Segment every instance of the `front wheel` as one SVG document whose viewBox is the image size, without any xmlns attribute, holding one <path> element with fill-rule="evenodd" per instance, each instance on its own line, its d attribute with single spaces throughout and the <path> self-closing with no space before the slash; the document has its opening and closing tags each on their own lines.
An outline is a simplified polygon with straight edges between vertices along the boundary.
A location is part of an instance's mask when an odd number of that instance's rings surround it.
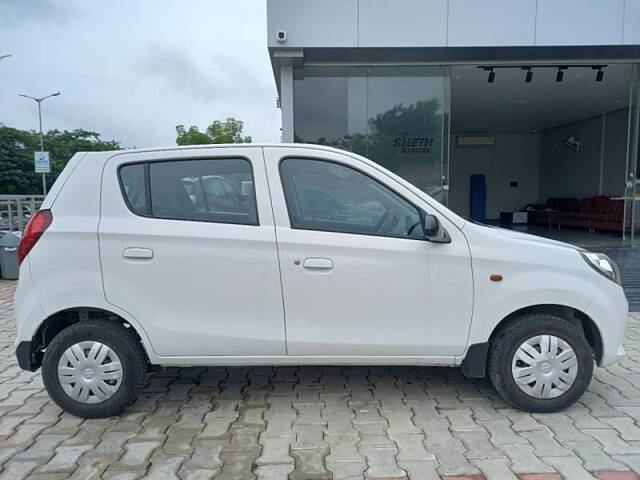
<svg viewBox="0 0 640 480">
<path fill-rule="evenodd" d="M 577 401 L 589 386 L 593 371 L 593 352 L 580 327 L 564 319 L 546 314 L 529 314 L 518 318 L 499 331 L 492 341 L 489 353 L 488 372 L 493 385 L 505 400 L 516 407 L 531 412 L 554 412 L 562 410 Z"/>
<path fill-rule="evenodd" d="M 147 370 L 147 362 L 141 345 L 133 332 L 119 324 L 107 321 L 91 320 L 72 325 L 56 335 L 47 348 L 43 357 L 42 370 L 43 381 L 50 396 L 63 409 L 76 416 L 87 418 L 98 418 L 116 415 L 135 400 L 145 381 Z"/>
</svg>

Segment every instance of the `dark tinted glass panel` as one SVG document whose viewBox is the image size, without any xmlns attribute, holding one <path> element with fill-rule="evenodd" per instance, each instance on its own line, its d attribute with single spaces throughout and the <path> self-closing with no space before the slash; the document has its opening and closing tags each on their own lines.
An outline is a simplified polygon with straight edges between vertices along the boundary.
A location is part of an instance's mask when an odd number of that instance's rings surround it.
<svg viewBox="0 0 640 480">
<path fill-rule="evenodd" d="M 422 230 L 419 213 L 416 207 L 385 186 L 368 176 L 354 169 L 332 162 L 308 159 L 284 159 L 280 167 L 283 184 L 292 227 L 304 229 L 410 238 L 422 238 Z"/>
<path fill-rule="evenodd" d="M 131 165 L 126 165 L 120 168 L 120 177 L 123 192 L 130 207 L 135 213 L 144 215 L 147 211 L 145 193 L 144 170 L 144 164 L 133 164 Z"/>
<path fill-rule="evenodd" d="M 250 163 L 243 159 L 206 159 L 150 163 L 149 168 L 152 212 L 153 216 L 164 218 L 254 225 L 258 222 L 255 199 L 253 177 Z"/>
<path fill-rule="evenodd" d="M 325 144 L 349 150 L 365 156 L 398 174 L 440 201 L 446 203 L 446 180 L 447 170 L 448 124 L 447 69 L 439 66 L 386 66 L 354 67 L 310 66 L 294 70 L 294 138 L 296 142 Z"/>
</svg>

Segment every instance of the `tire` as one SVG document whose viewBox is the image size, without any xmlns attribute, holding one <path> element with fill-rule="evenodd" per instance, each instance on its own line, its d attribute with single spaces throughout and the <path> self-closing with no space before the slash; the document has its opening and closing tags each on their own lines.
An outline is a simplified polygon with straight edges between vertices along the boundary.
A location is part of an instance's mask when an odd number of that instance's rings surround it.
<svg viewBox="0 0 640 480">
<path fill-rule="evenodd" d="M 103 418 L 119 414 L 129 405 L 135 401 L 145 382 L 147 370 L 146 355 L 137 337 L 131 330 L 115 322 L 96 320 L 89 320 L 71 325 L 55 336 L 46 349 L 42 364 L 42 378 L 47 391 L 56 404 L 66 411 L 76 416 L 86 418 Z M 69 352 L 75 352 L 70 358 Z"/>
<path fill-rule="evenodd" d="M 561 318 L 547 314 L 528 314 L 517 318 L 501 329 L 491 341 L 488 362 L 488 374 L 498 393 L 511 405 L 522 410 L 541 413 L 561 411 L 576 402 L 588 388 L 593 372 L 594 355 L 581 327 Z M 547 346 L 550 353 L 555 347 L 555 354 L 549 353 L 551 361 L 541 353 Z M 526 341 L 525 351 L 519 349 Z M 533 341 L 535 352 L 529 350 Z M 572 350 L 576 360 L 572 359 L 570 350 Z M 516 376 L 520 377 L 519 383 L 516 382 Z"/>
</svg>

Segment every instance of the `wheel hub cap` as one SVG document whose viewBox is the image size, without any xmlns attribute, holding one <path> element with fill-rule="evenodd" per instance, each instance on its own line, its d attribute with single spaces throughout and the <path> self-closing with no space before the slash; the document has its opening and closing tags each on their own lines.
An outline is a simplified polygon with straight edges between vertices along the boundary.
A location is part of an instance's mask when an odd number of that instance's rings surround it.
<svg viewBox="0 0 640 480">
<path fill-rule="evenodd" d="M 521 344 L 516 351 L 512 361 L 512 373 L 514 381 L 521 390 L 528 395 L 535 398 L 546 399 L 558 397 L 568 390 L 574 384 L 578 371 L 578 363 L 576 355 L 570 345 L 561 338 L 551 335 L 541 335 L 530 338 Z"/>
<path fill-rule="evenodd" d="M 65 351 L 58 362 L 58 379 L 64 391 L 74 400 L 84 403 L 99 403 L 108 399 L 114 395 L 121 385 L 123 376 L 122 366 L 119 358 L 113 350 L 103 343 L 91 341 L 75 343 Z"/>
</svg>

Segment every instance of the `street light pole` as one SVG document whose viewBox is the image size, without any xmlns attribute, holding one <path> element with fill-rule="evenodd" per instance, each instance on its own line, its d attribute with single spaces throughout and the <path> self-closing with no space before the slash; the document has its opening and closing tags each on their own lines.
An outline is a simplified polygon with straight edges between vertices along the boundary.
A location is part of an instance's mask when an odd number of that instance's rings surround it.
<svg viewBox="0 0 640 480">
<path fill-rule="evenodd" d="M 43 97 L 34 97 L 22 94 L 17 94 L 20 96 L 31 99 L 37 102 L 38 108 L 39 127 L 40 137 L 40 150 L 41 154 L 44 152 L 43 143 L 42 113 L 41 112 L 41 103 L 48 98 L 61 95 L 59 91 Z M 42 172 L 42 177 L 43 195 L 47 195 L 46 178 L 46 174 Z"/>
</svg>

